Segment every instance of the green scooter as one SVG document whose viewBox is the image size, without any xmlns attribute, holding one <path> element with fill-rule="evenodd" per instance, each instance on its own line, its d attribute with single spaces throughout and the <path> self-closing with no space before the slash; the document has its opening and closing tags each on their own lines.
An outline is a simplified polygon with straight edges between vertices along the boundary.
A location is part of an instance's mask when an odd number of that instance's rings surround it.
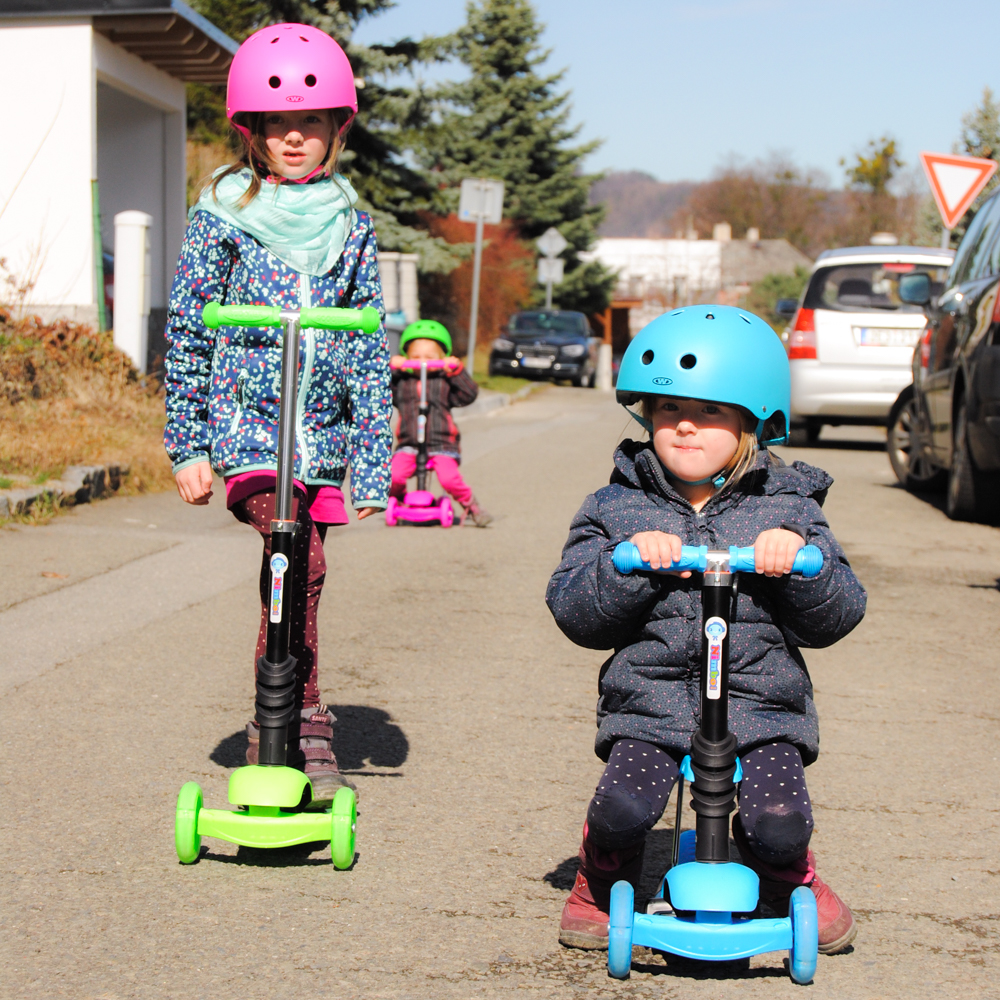
<svg viewBox="0 0 1000 1000">
<path fill-rule="evenodd" d="M 257 663 L 255 711 L 260 730 L 259 763 L 238 768 L 230 777 L 228 797 L 235 810 L 204 809 L 202 789 L 193 781 L 184 784 L 178 796 L 175 821 L 175 843 L 178 859 L 187 865 L 199 859 L 202 837 L 208 836 L 255 848 L 279 848 L 330 839 L 333 865 L 339 869 L 349 868 L 354 860 L 356 832 L 356 796 L 349 787 L 339 788 L 328 810 L 303 812 L 301 808 L 311 800 L 311 782 L 302 771 L 286 766 L 288 727 L 294 715 L 295 659 L 289 655 L 290 601 L 284 597 L 292 591 L 294 524 L 292 505 L 295 427 L 300 332 L 302 327 L 335 330 L 359 330 L 369 335 L 379 329 L 380 317 L 376 309 L 307 308 L 286 311 L 278 307 L 227 305 L 211 302 L 202 311 L 205 326 L 283 327 L 275 518 L 271 524 L 272 547 L 266 651 Z"/>
</svg>

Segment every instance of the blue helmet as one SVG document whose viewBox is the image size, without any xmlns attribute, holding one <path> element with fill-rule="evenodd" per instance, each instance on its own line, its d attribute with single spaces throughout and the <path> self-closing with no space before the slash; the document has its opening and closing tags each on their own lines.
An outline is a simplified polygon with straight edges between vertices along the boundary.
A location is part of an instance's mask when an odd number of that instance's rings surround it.
<svg viewBox="0 0 1000 1000">
<path fill-rule="evenodd" d="M 662 395 L 706 400 L 741 407 L 757 419 L 756 435 L 762 445 L 783 443 L 787 439 L 790 408 L 790 372 L 786 353 L 781 341 L 768 324 L 756 316 L 735 307 L 718 305 L 697 305 L 678 309 L 654 319 L 635 336 L 622 359 L 616 385 L 618 402 L 627 407 L 646 395 Z"/>
</svg>

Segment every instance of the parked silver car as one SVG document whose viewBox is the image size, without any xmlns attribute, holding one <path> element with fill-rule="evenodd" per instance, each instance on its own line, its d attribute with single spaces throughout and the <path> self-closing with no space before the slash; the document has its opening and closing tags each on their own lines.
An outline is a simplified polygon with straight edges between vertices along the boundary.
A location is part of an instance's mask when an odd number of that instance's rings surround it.
<svg viewBox="0 0 1000 1000">
<path fill-rule="evenodd" d="M 941 291 L 954 254 L 952 250 L 907 246 L 865 246 L 824 251 L 817 259 L 801 301 L 797 305 L 787 338 L 791 375 L 791 424 L 794 443 L 811 443 L 818 438 L 823 425 L 854 424 L 884 425 L 897 396 L 911 381 L 911 360 L 915 344 L 927 324 L 923 308 L 902 302 L 898 294 L 899 277 L 917 272 L 928 273 L 932 287 Z M 782 300 L 780 311 L 789 316 L 795 300 Z"/>
</svg>

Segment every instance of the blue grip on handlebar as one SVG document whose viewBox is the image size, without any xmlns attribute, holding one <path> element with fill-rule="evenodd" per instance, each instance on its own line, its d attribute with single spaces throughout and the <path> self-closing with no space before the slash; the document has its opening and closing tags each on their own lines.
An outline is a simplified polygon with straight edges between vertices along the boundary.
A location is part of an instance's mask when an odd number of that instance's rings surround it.
<svg viewBox="0 0 1000 1000">
<path fill-rule="evenodd" d="M 637 571 L 658 572 L 684 571 L 688 570 L 704 572 L 707 564 L 707 546 L 682 546 L 681 560 L 655 571 L 641 559 L 638 548 L 632 542 L 624 541 L 617 545 L 612 556 L 615 567 L 620 573 L 627 574 Z M 791 572 L 806 578 L 816 577 L 821 571 L 823 566 L 823 552 L 815 545 L 806 545 L 797 552 Z M 754 546 L 738 547 L 729 548 L 731 572 L 754 572 Z"/>
</svg>

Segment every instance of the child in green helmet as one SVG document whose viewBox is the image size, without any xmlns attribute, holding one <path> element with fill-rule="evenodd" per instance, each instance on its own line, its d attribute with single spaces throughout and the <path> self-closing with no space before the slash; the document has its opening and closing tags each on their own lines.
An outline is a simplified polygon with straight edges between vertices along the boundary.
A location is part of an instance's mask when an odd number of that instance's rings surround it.
<svg viewBox="0 0 1000 1000">
<path fill-rule="evenodd" d="M 418 320 L 404 329 L 399 346 L 406 354 L 392 358 L 393 362 L 429 360 L 445 360 L 445 370 L 428 370 L 427 389 L 429 409 L 425 433 L 429 459 L 428 467 L 433 469 L 442 488 L 460 504 L 463 510 L 462 523 L 468 516 L 477 527 L 485 527 L 493 519 L 479 504 L 460 472 L 460 433 L 451 416 L 451 409 L 470 405 L 478 396 L 478 386 L 464 369 L 462 362 L 451 354 L 452 342 L 450 334 L 442 324 L 433 320 Z M 420 389 L 419 371 L 400 370 L 392 366 L 392 402 L 399 412 L 397 431 L 397 449 L 392 459 L 390 495 L 403 499 L 408 480 L 415 474 L 417 461 L 417 442 Z"/>
</svg>

